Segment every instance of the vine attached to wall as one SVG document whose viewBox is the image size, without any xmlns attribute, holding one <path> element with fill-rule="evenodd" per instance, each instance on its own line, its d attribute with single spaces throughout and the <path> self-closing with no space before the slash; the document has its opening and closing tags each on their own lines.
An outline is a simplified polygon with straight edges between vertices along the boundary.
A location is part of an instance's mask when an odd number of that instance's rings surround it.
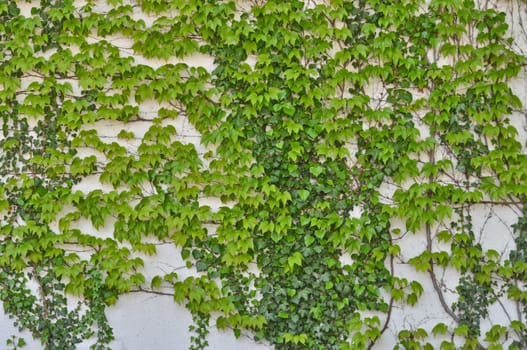
<svg viewBox="0 0 527 350">
<path fill-rule="evenodd" d="M 373 349 L 388 337 L 388 330 L 398 329 L 393 345 L 398 349 L 478 349 L 523 348 L 527 347 L 526 241 L 527 163 L 525 126 L 527 114 L 509 84 L 525 73 L 526 57 L 515 50 L 506 14 L 486 4 L 460 0 L 196 1 L 65 1 L 43 0 L 37 4 L 0 0 L 0 113 L 2 120 L 0 163 L 0 301 L 18 329 L 27 330 L 47 349 L 73 349 L 86 340 L 96 349 L 110 348 L 114 335 L 105 310 L 129 291 L 169 295 L 193 314 L 191 349 L 205 349 L 209 327 L 230 328 L 237 337 L 243 332 L 278 349 Z M 484 242 L 477 218 L 485 210 L 513 210 L 516 222 L 501 225 L 509 229 L 512 249 L 499 251 Z M 177 269 L 155 276 L 143 275 L 144 255 L 155 255 L 160 244 L 174 245 L 192 273 L 188 278 Z M 435 298 L 444 315 L 442 321 L 414 327 L 398 324 L 394 313 L 420 307 L 424 296 Z M 180 136 L 183 119 L 201 134 L 200 145 L 186 142 Z M 213 69 L 191 66 L 195 57 L 211 58 Z M 203 204 L 203 198 L 218 198 L 223 204 L 217 209 Z M 513 0 L 521 32 L 523 3 Z M 25 341 L 14 337 L 6 341 L 13 348 L 23 347 Z M 507 322 L 493 320 L 490 309 L 499 309 Z M 103 133 L 109 123 L 117 133 L 111 137 Z M 82 184 L 95 179 L 97 190 Z M 110 237 L 96 231 L 111 227 Z"/>
</svg>

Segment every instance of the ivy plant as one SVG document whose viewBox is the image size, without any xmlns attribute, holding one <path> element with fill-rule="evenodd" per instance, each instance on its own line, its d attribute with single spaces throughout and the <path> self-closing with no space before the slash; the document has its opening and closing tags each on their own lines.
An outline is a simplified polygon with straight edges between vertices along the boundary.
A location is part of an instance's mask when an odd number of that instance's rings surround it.
<svg viewBox="0 0 527 350">
<path fill-rule="evenodd" d="M 375 349 L 389 336 L 388 329 L 399 329 L 393 342 L 394 349 L 521 349 L 527 347 L 526 233 L 527 171 L 525 112 L 511 85 L 525 70 L 527 59 L 516 49 L 510 30 L 525 32 L 508 26 L 527 6 L 519 0 L 511 0 L 513 16 L 472 0 L 303 0 L 184 0 L 110 0 L 21 2 L 0 0 L 0 215 L 0 299 L 6 312 L 20 330 L 26 329 L 47 349 L 73 349 L 85 341 L 94 349 L 109 349 L 114 336 L 105 310 L 130 291 L 169 296 L 192 312 L 191 349 L 207 349 L 209 328 L 230 329 L 236 337 L 246 334 L 277 349 Z M 481 241 L 486 228 L 475 227 L 485 209 L 514 211 L 515 221 L 501 225 L 510 232 L 511 250 L 498 251 Z M 398 324 L 397 311 L 418 308 L 424 294 L 435 298 L 443 313 L 441 321 L 410 327 Z M 170 245 L 186 264 L 153 276 L 144 274 L 144 256 L 155 256 L 159 245 Z M 500 307 L 508 320 L 503 324 L 493 321 L 491 309 Z M 12 348 L 24 347 L 26 341 L 14 335 L 5 343 Z M 189 125 L 199 133 L 199 141 L 189 143 L 185 135 Z M 193 64 L 196 56 L 210 60 L 210 68 Z M 411 266 L 412 275 L 400 274 L 400 266 Z M 215 208 L 205 204 L 204 198 L 222 203 Z M 455 276 L 446 283 L 442 276 Z"/>
</svg>

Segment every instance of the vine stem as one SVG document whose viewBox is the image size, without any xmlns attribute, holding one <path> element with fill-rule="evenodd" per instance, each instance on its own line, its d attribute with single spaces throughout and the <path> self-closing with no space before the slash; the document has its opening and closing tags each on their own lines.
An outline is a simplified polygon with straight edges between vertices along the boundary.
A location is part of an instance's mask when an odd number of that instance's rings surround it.
<svg viewBox="0 0 527 350">
<path fill-rule="evenodd" d="M 458 317 L 447 304 L 440 286 L 438 284 L 434 268 L 434 265 L 432 259 L 430 262 L 429 274 L 432 281 L 433 286 L 437 294 L 442 307 L 445 311 L 454 321 L 459 322 L 459 318 Z M 426 232 L 427 244 L 427 251 L 432 252 L 432 247 L 431 228 L 429 223 L 427 223 L 425 228 Z"/>
<path fill-rule="evenodd" d="M 42 318 L 47 321 L 49 314 L 49 307 L 48 303 L 46 299 L 46 294 L 44 290 L 43 286 L 41 282 L 40 277 L 37 271 L 36 266 L 32 266 L 32 271 L 34 275 L 35 281 L 37 282 L 38 286 L 39 293 L 42 300 L 43 309 Z"/>
<path fill-rule="evenodd" d="M 431 258 L 429 262 L 430 266 L 428 271 L 434 288 L 438 296 L 440 303 L 444 310 L 454 321 L 459 322 L 459 318 L 458 317 L 447 304 L 442 290 L 438 283 L 435 272 L 434 267 L 433 259 Z M 425 228 L 426 239 L 427 243 L 426 248 L 429 253 L 432 253 L 432 232 L 430 223 L 426 221 Z M 429 150 L 429 159 L 430 163 L 435 164 L 435 149 Z M 433 183 L 435 178 L 431 174 L 428 179 L 429 184 Z M 428 210 L 431 210 L 430 205 L 428 205 Z M 429 192 L 428 197 L 432 196 Z"/>
<path fill-rule="evenodd" d="M 31 268 L 34 275 L 34 278 L 38 285 L 38 289 L 40 296 L 42 300 L 42 320 L 47 321 L 49 317 L 49 306 L 48 302 L 46 298 L 46 294 L 40 278 L 40 276 L 36 268 L 36 265 L 33 265 Z M 45 347 L 48 348 L 49 346 L 50 339 L 47 339 L 45 343 Z"/>
<path fill-rule="evenodd" d="M 383 326 L 378 337 L 377 337 L 373 340 L 371 342 L 367 348 L 367 350 L 371 350 L 376 343 L 378 339 L 380 339 L 385 332 L 388 328 L 391 318 L 394 300 L 393 296 L 390 296 L 390 299 L 387 313 L 385 321 Z M 392 277 L 394 274 L 394 258 L 393 254 L 390 254 L 390 273 Z M 390 244 L 392 244 L 392 241 L 390 236 Z"/>
<path fill-rule="evenodd" d="M 133 293 L 142 293 L 153 294 L 163 296 L 169 296 L 173 297 L 175 295 L 172 293 L 164 292 L 160 291 L 157 291 L 149 289 L 145 289 L 141 287 L 137 288 L 139 289 L 133 289 L 128 292 Z"/>
</svg>

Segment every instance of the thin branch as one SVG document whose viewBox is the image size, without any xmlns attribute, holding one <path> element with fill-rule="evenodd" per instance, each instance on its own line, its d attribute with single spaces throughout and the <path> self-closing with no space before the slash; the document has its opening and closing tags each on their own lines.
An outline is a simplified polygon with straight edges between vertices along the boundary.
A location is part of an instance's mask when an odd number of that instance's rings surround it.
<svg viewBox="0 0 527 350">
<path fill-rule="evenodd" d="M 169 293 L 165 292 L 152 290 L 148 289 L 145 289 L 141 287 L 138 287 L 140 288 L 130 290 L 129 292 L 132 293 L 142 293 L 153 294 L 163 296 L 168 296 L 173 297 L 174 295 L 173 293 Z"/>
<path fill-rule="evenodd" d="M 447 304 L 440 286 L 438 284 L 434 269 L 434 265 L 432 261 L 430 261 L 430 265 L 429 274 L 432 281 L 433 286 L 437 294 L 442 307 L 445 311 L 454 321 L 459 322 L 459 318 L 458 317 Z M 430 225 L 428 222 L 426 225 L 427 251 L 431 252 L 432 248 L 431 229 Z"/>
<path fill-rule="evenodd" d="M 385 333 L 388 328 L 391 318 L 393 307 L 394 300 L 393 296 L 390 296 L 390 299 L 387 313 L 385 321 L 379 335 L 373 340 L 371 342 L 367 348 L 367 350 L 371 350 L 376 343 L 378 339 L 380 339 L 384 333 Z M 390 254 L 390 275 L 393 276 L 394 274 L 394 258 L 393 254 Z M 390 244 L 392 244 L 391 239 L 390 237 Z"/>
<path fill-rule="evenodd" d="M 430 259 L 430 267 L 428 271 L 434 288 L 438 296 L 440 303 L 444 310 L 454 321 L 459 322 L 459 318 L 458 317 L 447 304 L 440 286 L 439 286 L 434 269 L 434 264 L 432 259 Z M 426 248 L 428 252 L 432 253 L 432 232 L 430 223 L 426 221 L 425 227 L 427 244 Z M 429 158 L 431 164 L 435 163 L 434 148 L 429 153 Z M 433 175 L 429 175 L 429 183 L 433 183 L 434 181 Z M 428 196 L 431 196 L 430 192 Z"/>
</svg>

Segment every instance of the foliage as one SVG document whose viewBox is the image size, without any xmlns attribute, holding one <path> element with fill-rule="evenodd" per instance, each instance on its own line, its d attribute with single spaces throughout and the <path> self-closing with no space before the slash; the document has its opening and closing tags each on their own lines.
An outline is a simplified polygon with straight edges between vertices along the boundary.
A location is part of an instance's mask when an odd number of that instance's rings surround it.
<svg viewBox="0 0 527 350">
<path fill-rule="evenodd" d="M 525 348 L 527 344 L 526 244 L 527 158 L 524 136 L 515 122 L 526 114 L 509 84 L 525 67 L 526 58 L 513 50 L 505 14 L 467 0 L 193 1 L 72 1 L 41 0 L 39 6 L 0 0 L 0 111 L 3 135 L 0 139 L 0 209 L 3 215 L 0 230 L 0 298 L 19 329 L 27 329 L 48 349 L 69 349 L 86 340 L 96 349 L 110 348 L 113 334 L 104 311 L 122 295 L 132 291 L 170 295 L 193 314 L 191 349 L 205 349 L 211 321 L 220 329 L 231 328 L 237 337 L 245 331 L 279 349 L 372 349 L 386 333 L 396 307 L 412 308 L 427 293 L 436 297 L 448 323 L 399 330 L 396 349 L 474 349 Z M 474 212 L 484 207 L 517 209 L 518 222 L 513 226 L 515 247 L 506 258 L 481 243 L 473 223 Z M 176 246 L 192 275 L 178 274 L 179 267 L 155 277 L 142 275 L 145 255 L 156 255 L 158 243 Z M 510 323 L 483 327 L 492 306 L 504 308 Z M 199 147 L 182 139 L 181 120 L 188 121 L 201 135 Z M 454 303 L 447 301 L 441 273 L 458 276 Z M 399 244 L 405 240 L 424 243 L 419 253 L 411 256 Z M 185 63 L 199 56 L 214 60 L 210 70 Z M 415 271 L 413 276 L 399 275 L 397 266 L 409 264 Z M 203 204 L 203 198 L 217 198 L 223 203 L 218 209 Z M 12 337 L 8 345 L 21 348 L 25 343 Z M 425 293 L 423 272 L 433 289 Z M 100 188 L 82 186 L 95 178 Z M 96 232 L 111 227 L 109 238 Z M 520 312 L 513 314 L 503 305 L 513 305 Z M 145 106 L 156 106 L 155 113 L 145 113 Z M 107 129 L 119 129 L 119 134 L 107 136 Z M 139 59 L 163 64 L 138 64 Z M 20 11 L 33 6 L 29 15 Z"/>
</svg>

